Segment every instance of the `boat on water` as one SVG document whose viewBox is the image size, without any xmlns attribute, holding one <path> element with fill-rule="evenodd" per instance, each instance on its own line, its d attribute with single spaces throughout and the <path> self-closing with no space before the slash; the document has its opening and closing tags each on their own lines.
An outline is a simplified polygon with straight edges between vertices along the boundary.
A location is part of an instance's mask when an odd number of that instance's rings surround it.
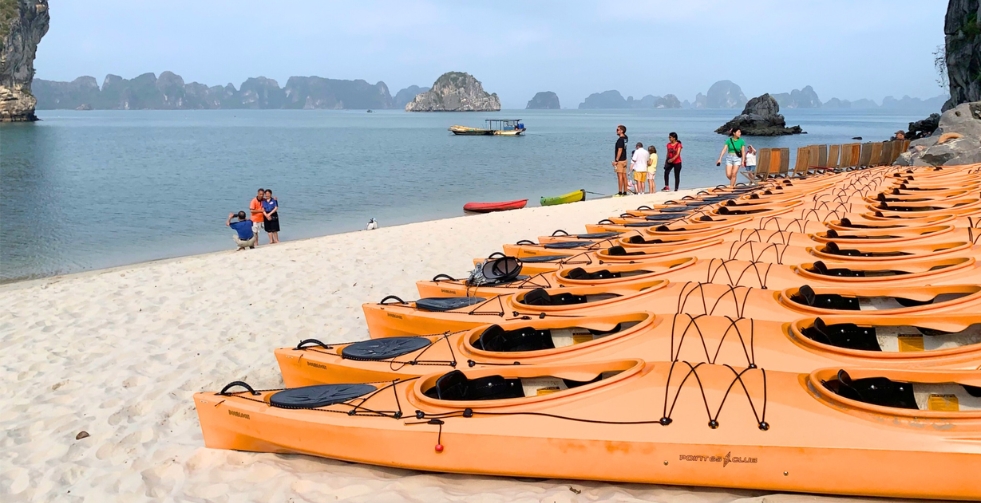
<svg viewBox="0 0 981 503">
<path fill-rule="evenodd" d="M 487 128 L 477 128 L 458 125 L 451 126 L 448 130 L 456 135 L 469 135 L 478 136 L 482 135 L 491 136 L 518 136 L 525 132 L 524 124 L 520 122 L 522 119 L 487 119 Z"/>
</svg>

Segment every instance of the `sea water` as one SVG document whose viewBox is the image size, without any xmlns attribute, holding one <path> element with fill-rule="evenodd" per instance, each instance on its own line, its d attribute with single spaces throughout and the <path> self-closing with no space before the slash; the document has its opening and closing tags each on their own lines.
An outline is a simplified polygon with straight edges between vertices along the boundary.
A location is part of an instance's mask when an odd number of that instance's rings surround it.
<svg viewBox="0 0 981 503">
<path fill-rule="evenodd" d="M 398 111 L 219 110 L 215 111 L 38 111 L 41 123 L 0 125 L 0 281 L 39 277 L 232 248 L 231 231 L 223 225 L 230 212 L 246 211 L 258 188 L 271 188 L 280 202 L 282 241 L 361 229 L 373 217 L 383 226 L 461 215 L 465 202 L 525 199 L 534 207 L 540 198 L 585 188 L 589 198 L 615 193 L 616 181 L 611 164 L 618 123 L 627 125 L 630 151 L 636 142 L 656 145 L 663 166 L 668 132 L 677 132 L 684 145 L 681 188 L 726 184 L 723 168 L 714 165 L 726 137 L 712 131 L 735 115 L 733 110 L 566 110 L 544 111 L 514 110 L 495 113 L 409 113 Z M 784 110 L 789 125 L 799 124 L 810 134 L 775 138 L 746 138 L 756 148 L 851 142 L 852 136 L 880 142 L 911 121 L 923 118 L 927 112 L 839 110 Z M 485 118 L 520 118 L 529 130 L 521 137 L 454 137 L 446 128 L 454 124 L 482 127 Z M 658 188 L 663 187 L 662 169 L 658 167 Z"/>
</svg>

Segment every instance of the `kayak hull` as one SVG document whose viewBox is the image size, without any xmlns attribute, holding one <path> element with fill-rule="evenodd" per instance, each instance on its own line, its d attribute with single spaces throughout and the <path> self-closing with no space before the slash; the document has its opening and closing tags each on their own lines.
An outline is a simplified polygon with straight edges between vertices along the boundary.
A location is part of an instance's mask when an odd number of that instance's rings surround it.
<svg viewBox="0 0 981 503">
<path fill-rule="evenodd" d="M 540 202 L 540 206 L 548 206 L 564 204 L 575 202 L 584 201 L 586 197 L 585 189 L 581 189 L 563 195 L 550 197 L 541 197 Z"/>
<path fill-rule="evenodd" d="M 486 213 L 519 209 L 524 208 L 527 204 L 527 199 L 518 200 L 499 202 L 472 202 L 465 204 L 463 208 L 465 212 L 480 213 Z"/>
</svg>

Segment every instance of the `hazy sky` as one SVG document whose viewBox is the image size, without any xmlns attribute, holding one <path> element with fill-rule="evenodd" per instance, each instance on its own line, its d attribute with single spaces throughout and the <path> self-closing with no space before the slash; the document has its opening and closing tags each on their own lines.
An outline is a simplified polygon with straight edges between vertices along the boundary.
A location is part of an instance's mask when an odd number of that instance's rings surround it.
<svg viewBox="0 0 981 503">
<path fill-rule="evenodd" d="M 740 85 L 748 97 L 812 85 L 823 100 L 912 96 L 924 98 L 944 93 L 936 83 L 932 52 L 943 42 L 945 0 L 823 0 L 816 2 L 773 0 L 705 1 L 502 1 L 490 2 L 412 0 L 340 2 L 297 0 L 179 0 L 157 1 L 111 0 L 85 1 L 51 1 L 51 25 L 37 52 L 37 78 L 66 81 L 88 74 L 101 81 L 108 72 L 128 78 L 147 72 L 174 71 L 186 80 L 212 84 L 240 83 L 250 76 L 267 76 L 283 85 L 290 75 L 385 81 L 393 94 L 411 84 L 428 86 L 444 71 L 465 71 L 475 75 L 489 92 L 497 92 L 505 108 L 522 108 L 536 91 L 555 90 L 564 108 L 574 108 L 590 93 L 612 89 L 634 96 L 674 94 L 689 101 L 717 80 L 728 79 Z"/>
</svg>

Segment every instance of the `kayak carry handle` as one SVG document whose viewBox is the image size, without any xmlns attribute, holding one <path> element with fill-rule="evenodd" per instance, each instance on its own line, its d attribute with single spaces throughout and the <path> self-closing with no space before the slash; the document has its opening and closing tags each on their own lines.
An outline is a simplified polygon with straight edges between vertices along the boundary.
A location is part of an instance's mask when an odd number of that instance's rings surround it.
<svg viewBox="0 0 981 503">
<path fill-rule="evenodd" d="M 615 223 L 608 219 L 605 219 L 601 220 L 597 223 L 598 225 L 607 224 L 613 224 Z"/>
<path fill-rule="evenodd" d="M 380 304 L 386 304 L 386 301 L 390 300 L 394 300 L 398 301 L 398 303 L 402 304 L 406 304 L 406 302 L 397 296 L 393 295 L 389 295 L 384 298 L 380 301 Z"/>
<path fill-rule="evenodd" d="M 443 279 L 449 280 L 452 281 L 456 279 L 446 274 L 439 274 L 435 276 L 434 276 L 432 280 L 433 282 L 437 282 Z"/>
<path fill-rule="evenodd" d="M 534 245 L 539 244 L 530 240 L 524 239 L 522 239 L 515 244 L 518 245 Z"/>
<path fill-rule="evenodd" d="M 683 201 L 688 200 L 694 200 L 695 198 L 696 197 L 689 195 L 685 195 L 687 196 L 683 196 L 681 200 Z"/>
<path fill-rule="evenodd" d="M 313 346 L 320 347 L 327 349 L 332 349 L 332 347 L 316 339 L 305 339 L 298 343 L 298 345 L 293 349 L 297 350 L 304 349 L 309 344 Z"/>
<path fill-rule="evenodd" d="M 701 190 L 697 192 L 696 195 L 710 195 L 710 192 L 709 192 L 705 190 Z"/>
<path fill-rule="evenodd" d="M 621 215 L 620 213 L 620 218 L 630 218 L 634 216 L 628 213 L 622 213 Z"/>
<path fill-rule="evenodd" d="M 647 210 L 652 210 L 654 209 L 649 206 L 645 205 L 642 205 L 637 208 L 638 211 Z"/>
<path fill-rule="evenodd" d="M 501 258 L 506 256 L 501 252 L 494 252 L 487 257 L 488 259 Z"/>
<path fill-rule="evenodd" d="M 678 201 L 674 200 L 668 200 L 663 203 L 663 204 L 667 205 L 674 204 L 678 204 Z"/>
<path fill-rule="evenodd" d="M 569 233 L 561 229 L 558 229 L 551 234 L 552 237 L 561 236 L 569 236 Z M 563 234 L 558 234 L 561 233 Z"/>
<path fill-rule="evenodd" d="M 260 393 L 256 391 L 248 384 L 242 381 L 235 381 L 226 385 L 218 394 L 221 395 L 229 395 L 228 391 L 230 388 L 238 386 L 246 388 L 249 393 L 253 395 L 259 395 Z"/>
</svg>

